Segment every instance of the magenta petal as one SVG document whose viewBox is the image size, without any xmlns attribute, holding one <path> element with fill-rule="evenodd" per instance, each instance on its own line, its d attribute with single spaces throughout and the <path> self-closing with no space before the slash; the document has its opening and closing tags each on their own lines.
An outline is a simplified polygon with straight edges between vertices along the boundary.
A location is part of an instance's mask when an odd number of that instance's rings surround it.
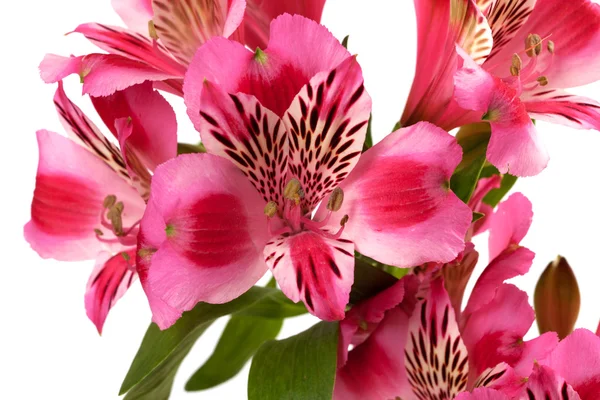
<svg viewBox="0 0 600 400">
<path fill-rule="evenodd" d="M 125 144 L 134 151 L 146 168 L 153 170 L 162 163 L 176 156 L 177 152 L 177 123 L 174 111 L 170 105 L 161 94 L 153 89 L 150 81 L 142 84 L 136 85 L 108 96 L 98 97 L 92 97 L 92 101 L 96 110 L 106 125 L 117 138 L 118 136 L 115 121 L 121 118 L 129 119 L 132 126 L 132 132 Z"/>
<path fill-rule="evenodd" d="M 600 338 L 590 331 L 585 329 L 577 329 L 560 342 L 554 351 L 547 357 L 539 362 L 553 369 L 557 374 L 565 379 L 568 384 L 572 386 L 583 400 L 595 400 L 600 392 Z"/>
<path fill-rule="evenodd" d="M 263 211 L 266 204 L 245 176 L 230 162 L 220 157 L 207 154 L 181 155 L 161 165 L 153 175 L 149 206 L 142 221 L 142 234 L 152 247 L 139 250 L 151 257 L 144 282 L 147 291 L 158 297 L 169 307 L 178 311 L 188 311 L 201 301 L 212 303 L 225 303 L 237 297 L 249 289 L 267 271 L 262 254 L 267 239 L 266 218 Z"/>
<path fill-rule="evenodd" d="M 538 398 L 552 400 L 576 400 L 585 399 L 585 397 L 580 397 L 578 393 L 561 377 L 553 370 L 543 365 L 535 365 L 533 372 L 529 377 L 523 398 L 536 399 Z M 590 400 L 594 398 L 590 396 Z"/>
<path fill-rule="evenodd" d="M 97 259 L 96 266 L 89 279 L 85 296 L 85 303 L 87 315 L 95 325 L 101 335 L 103 325 L 110 310 L 115 304 L 125 293 L 136 277 L 135 268 L 135 248 L 120 252 L 115 256 L 105 253 Z"/>
<path fill-rule="evenodd" d="M 122 179 L 99 158 L 73 142 L 57 134 L 46 131 L 38 131 L 37 135 L 40 154 L 35 190 L 31 210 L 31 220 L 26 225 L 24 231 L 26 240 L 41 257 L 69 261 L 95 258 L 99 251 L 104 248 L 121 249 L 121 244 L 104 245 L 97 238 L 95 230 L 102 229 L 105 239 L 114 239 L 114 235 L 103 228 L 101 221 L 104 200 L 107 195 L 116 195 L 117 199 L 124 203 L 123 226 L 131 226 L 140 219 L 144 208 L 144 202 L 130 185 Z"/>
<path fill-rule="evenodd" d="M 532 118 L 560 124 L 579 129 L 593 129 L 600 130 L 600 104 L 594 100 L 579 96 L 571 95 L 564 91 L 558 90 L 543 90 L 529 95 L 524 99 L 525 105 L 529 114 Z"/>
<path fill-rule="evenodd" d="M 310 211 L 350 173 L 358 161 L 362 150 L 371 110 L 371 100 L 364 87 L 361 69 L 355 57 L 349 57 L 334 69 L 322 72 L 313 77 L 294 99 L 283 120 L 288 128 L 290 147 L 289 174 L 303 183 L 304 197 L 303 202 Z"/>
<path fill-rule="evenodd" d="M 301 1 L 291 0 L 247 0 L 246 12 L 243 23 L 244 37 L 244 42 L 252 49 L 257 47 L 265 49 L 269 40 L 271 21 L 280 15 L 285 13 L 301 15 L 317 22 L 320 22 L 325 0 L 305 0 Z"/>
<path fill-rule="evenodd" d="M 454 399 L 457 400 L 511 400 L 508 396 L 497 390 L 488 388 L 477 388 L 471 393 L 467 391 L 459 393 Z"/>
<path fill-rule="evenodd" d="M 126 25 L 131 29 L 139 33 L 146 34 L 148 33 L 148 22 L 152 20 L 153 16 L 152 4 L 152 0 L 111 0 L 112 7 Z"/>
<path fill-rule="evenodd" d="M 468 206 L 458 199 L 448 187 L 449 179 L 461 158 L 461 150 L 454 138 L 444 131 L 428 123 L 419 123 L 408 128 L 404 128 L 389 135 L 363 155 L 350 175 L 340 185 L 345 195 L 340 215 L 349 214 L 349 220 L 345 228 L 348 235 L 355 243 L 358 251 L 381 262 L 400 267 L 410 267 L 427 262 L 450 262 L 464 249 L 464 236 L 471 222 L 472 213 Z"/>
<path fill-rule="evenodd" d="M 271 239 L 264 248 L 264 256 L 266 262 L 284 293 L 294 302 L 302 300 L 311 313 L 324 320 L 340 320 L 344 318 L 346 306 L 349 300 L 349 295 L 354 276 L 354 244 L 343 236 L 339 239 L 330 239 L 311 231 L 305 231 L 289 236 L 281 236 Z"/>
<path fill-rule="evenodd" d="M 521 193 L 514 193 L 506 200 L 501 203 L 495 213 L 489 219 L 489 231 L 490 229 L 489 244 L 490 254 L 489 259 L 492 260 L 506 249 L 512 246 L 518 245 L 527 233 L 531 224 L 533 216 L 532 205 L 530 201 Z"/>
</svg>

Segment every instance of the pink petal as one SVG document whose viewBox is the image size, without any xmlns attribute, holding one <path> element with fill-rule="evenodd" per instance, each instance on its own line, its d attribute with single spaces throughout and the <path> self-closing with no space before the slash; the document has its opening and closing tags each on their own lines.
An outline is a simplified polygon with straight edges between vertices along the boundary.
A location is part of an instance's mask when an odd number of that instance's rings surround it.
<svg viewBox="0 0 600 400">
<path fill-rule="evenodd" d="M 444 279 L 445 288 L 448 293 L 455 315 L 459 318 L 461 314 L 462 307 L 461 307 L 464 294 L 466 287 L 478 261 L 479 253 L 474 249 L 474 245 L 470 242 L 465 244 L 465 250 L 458 256 L 456 260 L 443 266 L 441 272 Z"/>
<path fill-rule="evenodd" d="M 518 245 L 527 233 L 531 224 L 533 216 L 532 205 L 530 201 L 521 193 L 513 193 L 509 198 L 501 203 L 495 213 L 489 219 L 489 226 L 490 234 L 489 238 L 490 260 L 492 260 L 506 249 L 512 246 Z"/>
<path fill-rule="evenodd" d="M 125 163 L 118 147 L 116 146 L 105 137 L 91 120 L 83 113 L 81 109 L 68 98 L 63 87 L 62 81 L 59 81 L 57 90 L 54 97 L 54 103 L 62 124 L 69 137 L 86 148 L 101 159 L 127 182 L 132 182 L 125 168 Z"/>
<path fill-rule="evenodd" d="M 491 71 L 498 76 L 507 76 L 510 65 L 510 60 L 513 53 L 521 53 L 525 50 L 524 41 L 529 33 L 534 33 L 554 42 L 554 53 L 553 57 L 544 48 L 540 56 L 540 63 L 547 65 L 552 57 L 552 66 L 543 72 L 540 68 L 538 75 L 545 75 L 549 82 L 548 88 L 569 88 L 594 82 L 599 79 L 600 59 L 597 55 L 597 50 L 600 46 L 600 6 L 589 0 L 575 0 L 571 1 L 551 0 L 538 0 L 533 11 L 527 21 L 518 32 L 510 43 L 503 47 L 502 51 L 491 59 L 490 64 L 498 65 Z"/>
<path fill-rule="evenodd" d="M 343 236 L 339 239 L 330 239 L 311 231 L 304 231 L 296 234 L 281 236 L 271 239 L 264 248 L 265 261 L 271 270 L 279 285 L 286 296 L 295 302 L 302 300 L 311 313 L 324 320 L 340 320 L 344 318 L 346 306 L 349 300 L 349 295 L 354 275 L 354 244 Z"/>
<path fill-rule="evenodd" d="M 189 65 L 199 47 L 213 37 L 218 36 L 229 36 L 236 30 L 243 18 L 245 7 L 245 0 L 231 0 L 189 1 L 152 0 L 152 5 L 154 12 L 154 23 L 156 31 L 161 41 L 170 52 L 184 65 Z"/>
<path fill-rule="evenodd" d="M 96 110 L 106 125 L 116 137 L 118 137 L 115 125 L 115 121 L 120 118 L 130 119 L 133 128 L 132 133 L 126 142 L 121 144 L 122 149 L 124 144 L 132 149 L 147 168 L 153 170 L 159 165 L 177 155 L 177 123 L 174 111 L 170 105 L 160 93 L 154 90 L 150 81 L 142 84 L 132 86 L 108 96 L 98 97 L 92 97 L 92 101 Z"/>
<path fill-rule="evenodd" d="M 371 100 L 364 88 L 361 68 L 354 57 L 349 57 L 331 71 L 322 72 L 314 76 L 295 98 L 283 119 L 288 129 L 290 146 L 289 174 L 301 182 L 305 195 L 303 202 L 311 210 L 349 174 L 357 163 L 361 153 L 371 110 Z"/>
<path fill-rule="evenodd" d="M 148 22 L 153 19 L 152 0 L 111 0 L 112 7 L 126 25 L 128 27 L 133 30 L 143 34 L 148 34 Z"/>
<path fill-rule="evenodd" d="M 24 227 L 25 238 L 41 257 L 69 261 L 88 259 L 94 258 L 102 248 L 119 249 L 123 246 L 119 244 L 110 245 L 104 244 L 97 239 L 95 229 L 101 229 L 104 233 L 103 238 L 114 239 L 114 235 L 103 228 L 101 224 L 104 197 L 111 194 L 124 203 L 123 225 L 129 227 L 141 218 L 145 204 L 135 190 L 108 167 L 102 160 L 71 141 L 57 134 L 42 130 L 37 132 L 40 155 L 35 188 L 31 211 L 32 218 Z"/>
<path fill-rule="evenodd" d="M 429 121 L 445 129 L 450 129 L 475 121 L 477 117 L 457 105 L 453 98 L 454 85 L 453 76 L 459 66 L 460 60 L 455 51 L 456 43 L 481 63 L 490 52 L 492 34 L 486 21 L 473 2 L 460 2 L 460 7 L 449 0 L 436 1 L 432 0 L 415 0 L 418 32 L 418 48 L 416 72 L 412 87 L 401 120 L 403 127 L 422 121 Z"/>
<path fill-rule="evenodd" d="M 269 38 L 270 24 L 273 19 L 282 14 L 286 13 L 300 15 L 306 17 L 320 23 L 322 11 L 326 0 L 304 0 L 300 1 L 292 0 L 247 0 L 246 13 L 244 17 L 243 27 L 244 31 L 244 42 L 252 49 L 259 47 L 264 49 L 267 45 Z"/>
<path fill-rule="evenodd" d="M 568 384 L 572 386 L 583 400 L 590 400 L 597 399 L 598 392 L 600 394 L 600 338 L 590 331 L 585 329 L 577 329 L 560 342 L 554 351 L 546 358 L 539 362 L 553 369 L 557 374 L 565 379 Z"/>
<path fill-rule="evenodd" d="M 423 299 L 417 305 L 409 323 L 409 338 L 405 350 L 406 368 L 414 394 L 427 393 L 429 388 L 434 387 L 436 393 L 447 393 L 450 398 L 467 388 L 467 382 L 469 370 L 469 355 L 461 338 L 454 312 L 442 280 L 438 279 L 432 281 L 428 292 Z M 441 379 L 433 385 L 429 379 L 434 375 L 441 376 L 444 372 L 449 375 L 446 379 Z"/>
<path fill-rule="evenodd" d="M 293 16 L 285 14 L 275 19 L 271 25 L 271 38 L 267 49 L 263 52 L 254 54 L 239 43 L 219 38 L 212 39 L 199 49 L 189 67 L 184 86 L 185 98 L 189 116 L 198 130 L 199 121 L 200 95 L 205 79 L 218 84 L 228 93 L 236 93 L 240 92 L 255 96 L 262 105 L 282 117 L 300 90 L 316 74 L 323 71 L 330 71 L 351 55 L 327 29 L 313 21 L 297 15 Z"/>
<path fill-rule="evenodd" d="M 600 130 L 600 104 L 594 100 L 579 96 L 571 95 L 564 91 L 558 90 L 541 90 L 527 96 L 524 100 L 528 113 L 532 118 L 560 124 L 579 129 L 593 129 Z"/>
<path fill-rule="evenodd" d="M 133 123 L 127 118 L 120 118 L 115 121 L 116 129 L 122 156 L 126 165 L 127 171 L 131 181 L 132 186 L 136 188 L 143 199 L 148 200 L 150 189 L 151 176 L 150 172 L 132 148 L 128 144 L 129 139 L 133 133 Z"/>
<path fill-rule="evenodd" d="M 493 389 L 485 388 L 477 388 L 471 393 L 467 391 L 462 392 L 453 399 L 458 400 L 511 400 L 508 396 L 499 391 Z"/>
<path fill-rule="evenodd" d="M 55 83 L 60 81 L 71 74 L 79 74 L 82 70 L 82 57 L 65 57 L 53 54 L 46 54 L 39 66 L 41 79 L 46 83 Z"/>
<path fill-rule="evenodd" d="M 483 202 L 483 199 L 492 189 L 499 188 L 501 183 L 501 176 L 497 175 L 493 175 L 492 177 L 480 179 L 472 196 L 468 204 L 474 212 L 483 213 L 484 217 L 474 223 L 472 227 L 472 236 L 475 236 L 488 230 L 490 217 L 493 213 L 493 208 Z"/>
<path fill-rule="evenodd" d="M 135 269 L 135 248 L 121 252 L 113 257 L 108 253 L 102 254 L 97 260 L 96 266 L 89 279 L 85 296 L 85 303 L 87 315 L 95 325 L 101 335 L 103 325 L 110 310 L 125 293 L 136 277 Z"/>
<path fill-rule="evenodd" d="M 509 86 L 498 78 L 494 77 L 475 64 L 466 62 L 464 67 L 457 72 L 454 77 L 455 87 L 454 95 L 457 102 L 463 108 L 480 112 L 483 118 L 490 122 L 492 132 L 486 154 L 488 161 L 498 168 L 500 172 L 521 176 L 528 176 L 535 175 L 540 172 L 546 167 L 549 157 L 536 132 L 535 127 L 531 121 L 524 104 L 520 101 L 516 90 Z"/>
<path fill-rule="evenodd" d="M 480 388 L 484 387 L 498 391 L 513 398 L 513 396 L 518 396 L 523 390 L 524 385 L 526 381 L 526 377 L 517 375 L 512 367 L 503 362 L 493 367 L 485 369 L 476 379 L 474 383 L 470 381 L 469 386 L 475 387 L 474 394 Z"/>
<path fill-rule="evenodd" d="M 210 153 L 224 157 L 232 161 L 250 180 L 266 201 L 272 200 L 280 203 L 288 162 L 288 154 L 289 150 L 288 135 L 284 124 L 274 113 L 263 107 L 254 97 L 239 93 L 235 95 L 229 95 L 218 85 L 205 81 L 201 94 L 199 115 L 201 119 L 197 127 L 201 135 L 202 141 Z"/>
<path fill-rule="evenodd" d="M 427 262 L 450 262 L 464 249 L 464 237 L 472 218 L 471 210 L 448 189 L 449 179 L 461 158 L 461 149 L 453 138 L 446 132 L 428 123 L 420 123 L 392 133 L 363 155 L 353 171 L 340 185 L 344 192 L 344 201 L 338 215 L 350 215 L 344 230 L 356 245 L 358 251 L 381 262 L 400 267 L 410 267 Z M 322 206 L 318 213 L 323 214 L 325 210 Z"/>
<path fill-rule="evenodd" d="M 161 165 L 153 175 L 150 201 L 154 205 L 147 209 L 143 219 L 142 234 L 152 246 L 150 265 L 147 269 L 146 292 L 158 297 L 169 307 L 178 311 L 188 311 L 201 301 L 212 303 L 225 303 L 237 297 L 249 289 L 266 271 L 262 251 L 267 240 L 266 218 L 263 211 L 265 203 L 245 176 L 230 162 L 214 155 L 205 154 L 181 155 Z M 155 316 L 157 322 L 164 322 L 161 316 Z"/>
<path fill-rule="evenodd" d="M 347 354 L 347 361 L 338 365 L 333 398 L 337 400 L 387 399 L 399 397 L 409 399 L 413 396 L 406 369 L 404 349 L 408 338 L 408 322 L 415 306 L 418 283 L 414 277 L 404 277 L 400 282 L 404 282 L 404 290 L 400 290 L 403 284 L 399 283 L 359 305 L 361 309 L 354 312 L 354 308 L 347 313 L 347 317 L 341 324 L 341 333 L 344 334 L 344 328 L 353 325 L 356 332 L 351 342 L 356 346 Z M 347 352 L 349 341 L 341 336 L 340 352 Z M 402 291 L 404 295 L 402 302 L 389 310 L 398 299 Z M 366 321 L 367 331 L 362 330 L 364 326 Z M 367 307 L 372 308 L 370 313 Z"/>
<path fill-rule="evenodd" d="M 83 35 L 89 40 L 103 50 L 111 54 L 118 55 L 147 64 L 151 67 L 171 75 L 181 77 L 185 74 L 185 68 L 174 59 L 163 45 L 141 34 L 122 28 L 94 23 L 80 24 L 74 31 Z"/>
<path fill-rule="evenodd" d="M 565 379 L 559 376 L 551 369 L 545 366 L 536 365 L 533 372 L 528 379 L 527 384 L 523 398 L 534 399 L 563 400 L 579 400 L 583 398 L 565 381 Z"/>
</svg>

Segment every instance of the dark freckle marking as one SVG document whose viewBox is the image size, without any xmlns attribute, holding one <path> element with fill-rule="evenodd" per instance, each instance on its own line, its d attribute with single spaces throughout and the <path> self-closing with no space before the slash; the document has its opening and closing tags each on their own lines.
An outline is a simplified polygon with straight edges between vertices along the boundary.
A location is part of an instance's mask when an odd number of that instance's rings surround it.
<svg viewBox="0 0 600 400">
<path fill-rule="evenodd" d="M 248 165 L 245 160 L 236 153 L 233 151 L 226 149 L 225 152 L 227 154 L 238 163 L 244 167 L 248 167 Z"/>
<path fill-rule="evenodd" d="M 215 139 L 225 146 L 233 150 L 237 149 L 236 148 L 234 144 L 226 137 L 218 132 L 214 130 L 211 130 L 212 135 L 216 138 Z"/>
<path fill-rule="evenodd" d="M 297 271 L 296 281 L 298 290 L 301 291 L 302 289 L 303 284 L 303 280 L 302 271 L 300 270 Z"/>
<path fill-rule="evenodd" d="M 310 100 L 312 100 L 313 94 L 313 90 L 311 85 L 309 85 L 311 84 L 307 85 L 307 93 Z"/>
<path fill-rule="evenodd" d="M 257 101 L 256 105 L 255 110 L 256 119 L 260 121 L 262 117 L 262 111 L 259 103 Z"/>
<path fill-rule="evenodd" d="M 317 124 L 319 111 L 317 107 L 314 107 L 311 112 L 310 119 L 310 124 L 311 130 L 315 131 Z"/>
<path fill-rule="evenodd" d="M 243 115 L 244 113 L 244 108 L 242 104 L 238 98 L 234 95 L 230 94 L 230 96 L 233 101 L 238 112 Z"/>
<path fill-rule="evenodd" d="M 216 120 L 212 117 L 206 113 L 202 111 L 200 111 L 200 114 L 207 122 L 215 127 L 219 127 L 219 126 Z"/>
<path fill-rule="evenodd" d="M 346 112 L 351 108 L 353 104 L 357 102 L 358 100 L 362 95 L 364 91 L 364 84 L 361 84 L 361 85 L 354 93 L 348 103 L 345 109 Z"/>
<path fill-rule="evenodd" d="M 529 400 L 535 400 L 535 396 L 532 391 L 528 388 L 527 389 L 527 393 Z"/>
<path fill-rule="evenodd" d="M 341 273 L 335 262 L 332 258 L 329 258 L 328 261 L 330 267 L 334 274 L 339 278 L 341 278 Z"/>
<path fill-rule="evenodd" d="M 305 300 L 306 304 L 310 309 L 314 311 L 314 307 L 311 296 L 310 291 L 307 289 L 305 289 Z"/>
<path fill-rule="evenodd" d="M 326 83 L 328 87 L 332 84 L 336 74 L 336 70 L 335 69 L 331 71 L 328 76 L 327 79 Z"/>
<path fill-rule="evenodd" d="M 317 97 L 316 102 L 319 107 L 322 105 L 323 99 L 324 84 L 322 83 L 321 83 L 318 88 L 317 91 Z"/>
<path fill-rule="evenodd" d="M 352 254 L 344 249 L 336 246 L 334 246 L 335 249 L 348 256 L 353 257 L 353 254 Z"/>
</svg>

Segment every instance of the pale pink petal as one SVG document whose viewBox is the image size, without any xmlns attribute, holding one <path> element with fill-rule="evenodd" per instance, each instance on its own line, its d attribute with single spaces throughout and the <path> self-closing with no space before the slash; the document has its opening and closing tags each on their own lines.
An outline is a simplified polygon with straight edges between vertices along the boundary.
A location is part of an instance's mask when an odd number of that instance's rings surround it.
<svg viewBox="0 0 600 400">
<path fill-rule="evenodd" d="M 496 54 L 500 52 L 505 45 L 509 44 L 519 31 L 520 27 L 524 25 L 527 21 L 532 12 L 537 0 L 494 0 L 489 8 L 485 12 L 486 18 L 490 25 L 493 36 L 493 48 L 488 58 L 491 59 Z"/>
<path fill-rule="evenodd" d="M 243 23 L 244 35 L 244 42 L 252 49 L 257 47 L 265 49 L 269 40 L 270 26 L 271 21 L 280 15 L 285 13 L 301 15 L 317 22 L 320 22 L 325 0 L 247 0 L 246 12 Z"/>
<path fill-rule="evenodd" d="M 443 283 L 442 279 L 435 279 L 430 285 L 428 292 L 417 305 L 410 319 L 407 343 L 405 349 L 406 368 L 411 386 L 415 395 L 426 393 L 431 386 L 436 387 L 436 392 L 446 393 L 450 399 L 461 391 L 466 390 L 469 371 L 469 359 L 471 355 L 463 343 L 453 309 Z M 440 376 L 447 373 L 447 379 L 440 379 L 435 386 L 426 377 L 430 379 L 434 375 Z"/>
<path fill-rule="evenodd" d="M 196 54 L 186 74 L 184 88 L 186 104 L 188 108 L 188 114 L 198 130 L 200 102 L 200 95 L 205 79 L 218 84 L 228 93 L 236 93 L 240 92 L 255 96 L 262 105 L 282 117 L 300 90 L 317 73 L 333 69 L 351 55 L 325 27 L 298 15 L 292 16 L 285 14 L 275 19 L 271 25 L 271 37 L 267 50 L 253 53 L 239 43 L 221 38 L 214 38 L 201 47 Z"/>
<path fill-rule="evenodd" d="M 354 170 L 339 186 L 344 192 L 344 202 L 338 214 L 350 216 L 344 230 L 354 242 L 358 251 L 381 262 L 400 267 L 411 267 L 427 262 L 450 262 L 464 249 L 464 237 L 472 218 L 472 211 L 449 190 L 449 179 L 461 158 L 461 150 L 455 139 L 446 132 L 428 123 L 420 123 L 409 127 L 396 131 L 362 155 Z M 321 206 L 317 219 L 327 210 Z"/>
<path fill-rule="evenodd" d="M 545 75 L 549 80 L 548 88 L 568 88 L 588 84 L 599 79 L 600 59 L 597 55 L 597 50 L 600 46 L 600 6 L 589 0 L 574 0 L 570 1 L 554 0 L 537 0 L 533 11 L 528 19 L 509 44 L 503 47 L 501 52 L 489 59 L 489 63 L 495 67 L 489 70 L 498 76 L 507 76 L 512 55 L 519 52 L 526 61 L 524 41 L 529 34 L 534 33 L 554 42 L 554 56 L 546 50 L 545 42 L 538 61 L 540 67 L 536 69 L 537 75 Z"/>
<path fill-rule="evenodd" d="M 488 161 L 498 168 L 500 172 L 521 176 L 528 176 L 535 175 L 540 172 L 546 167 L 549 158 L 546 150 L 540 140 L 524 105 L 519 99 L 516 90 L 473 63 L 465 62 L 465 66 L 454 75 L 455 89 L 454 95 L 457 102 L 463 108 L 480 112 L 482 119 L 489 121 L 492 131 L 486 154 Z"/>
<path fill-rule="evenodd" d="M 152 20 L 153 16 L 152 4 L 152 0 L 111 0 L 112 7 L 126 25 L 126 26 L 139 33 L 148 34 L 148 22 Z"/>
<path fill-rule="evenodd" d="M 536 365 L 532 373 L 527 380 L 527 385 L 523 394 L 522 399 L 528 399 L 563 400 L 576 400 L 585 399 L 585 397 L 580 397 L 578 393 L 566 382 L 564 378 L 560 376 L 553 370 L 545 366 Z M 592 399 L 598 397 L 590 397 Z"/>
<path fill-rule="evenodd" d="M 453 99 L 454 84 L 453 77 L 461 61 L 454 48 L 458 44 L 481 63 L 492 48 L 492 35 L 487 22 L 472 1 L 454 2 L 450 0 L 435 1 L 431 0 L 415 0 L 418 32 L 418 48 L 415 78 L 401 120 L 403 126 L 411 125 L 420 121 L 429 121 L 445 129 L 451 129 L 477 120 L 473 113 L 460 108 Z"/>
<path fill-rule="evenodd" d="M 127 118 L 120 118 L 115 121 L 115 125 L 121 151 L 131 183 L 138 191 L 138 192 L 144 200 L 148 199 L 150 192 L 151 173 L 138 156 L 134 149 L 133 149 L 127 144 L 133 133 L 133 125 L 131 120 Z"/>
<path fill-rule="evenodd" d="M 590 331 L 585 329 L 577 329 L 560 342 L 554 351 L 547 357 L 539 362 L 553 369 L 557 374 L 565 379 L 568 384 L 572 386 L 583 400 L 595 400 L 600 392 L 600 338 Z"/>
<path fill-rule="evenodd" d="M 162 163 L 176 156 L 177 152 L 177 123 L 174 111 L 170 105 L 162 95 L 153 89 L 150 81 L 142 84 L 132 86 L 108 96 L 98 97 L 91 97 L 94 107 L 106 125 L 116 137 L 118 137 L 115 125 L 116 120 L 122 118 L 130 119 L 132 126 L 132 134 L 125 143 L 121 143 L 123 150 L 123 144 L 130 147 L 148 169 L 153 170 Z"/>
<path fill-rule="evenodd" d="M 53 54 L 46 54 L 40 64 L 39 67 L 41 79 L 46 83 L 55 83 L 60 81 L 71 74 L 79 74 L 82 69 L 82 57 L 65 57 Z"/>
<path fill-rule="evenodd" d="M 520 376 L 516 374 L 515 370 L 506 363 L 502 362 L 493 367 L 485 369 L 474 381 L 469 382 L 468 387 L 480 388 L 484 387 L 487 388 L 497 390 L 511 398 L 514 396 L 518 396 L 522 391 L 526 380 L 526 376 Z M 478 390 L 475 388 L 474 392 Z"/>
<path fill-rule="evenodd" d="M 38 131 L 37 135 L 40 154 L 35 190 L 31 210 L 32 219 L 24 226 L 25 238 L 41 257 L 69 261 L 94 258 L 102 248 L 117 249 L 123 247 L 118 242 L 112 245 L 104 244 L 97 239 L 95 229 L 100 229 L 104 232 L 103 239 L 115 239 L 115 236 L 101 225 L 101 215 L 103 211 L 103 201 L 107 195 L 116 195 L 117 199 L 124 203 L 123 226 L 130 227 L 141 218 L 145 204 L 135 190 L 122 179 L 99 158 L 73 142 L 57 134 L 46 131 Z"/>
<path fill-rule="evenodd" d="M 62 81 L 59 81 L 57 90 L 54 97 L 54 103 L 61 122 L 69 137 L 96 155 L 102 160 L 127 182 L 131 182 L 122 156 L 118 147 L 108 140 L 90 119 L 83 113 L 81 109 L 68 98 L 63 87 Z"/>
<path fill-rule="evenodd" d="M 404 287 L 404 297 L 401 303 L 391 309 L 392 303 L 399 299 L 400 289 L 402 284 L 398 283 L 380 294 L 360 305 L 356 315 L 352 309 L 347 315 L 348 324 L 355 327 L 356 332 L 352 340 L 354 347 L 348 354 L 345 362 L 338 365 L 333 398 L 337 400 L 388 399 L 397 397 L 409 399 L 413 396 L 405 365 L 405 354 L 403 350 L 406 345 L 408 337 L 408 321 L 415 307 L 419 281 L 413 277 L 403 277 Z M 340 352 L 348 352 L 349 340 L 340 343 Z M 373 309 L 373 314 L 364 309 L 370 305 Z M 342 335 L 347 320 L 341 322 Z M 363 332 L 364 325 L 366 321 L 367 331 Z M 379 318 L 384 308 L 383 320 Z M 365 317 L 363 321 L 356 320 Z"/>
<path fill-rule="evenodd" d="M 579 129 L 593 129 L 600 130 L 600 104 L 594 100 L 587 98 L 570 94 L 564 91 L 558 90 L 540 90 L 533 93 L 528 93 L 522 98 L 529 114 L 532 118 L 560 124 Z"/>
<path fill-rule="evenodd" d="M 101 335 L 103 325 L 110 310 L 125 293 L 136 277 L 135 269 L 135 248 L 131 248 L 112 256 L 108 253 L 103 253 L 97 260 L 96 266 L 90 277 L 87 286 L 85 297 L 86 314 L 94 324 Z"/>
<path fill-rule="evenodd" d="M 457 400 L 511 400 L 508 396 L 497 390 L 488 388 L 476 388 L 472 393 L 467 391 L 462 392 L 453 399 Z"/>
<path fill-rule="evenodd" d="M 349 295 L 354 276 L 354 244 L 343 236 L 338 239 L 330 239 L 311 231 L 304 231 L 296 234 L 281 236 L 271 239 L 264 248 L 264 259 L 285 295 L 295 302 L 302 300 L 311 313 L 324 320 L 340 320 L 344 318 L 346 306 L 349 300 Z"/>
<path fill-rule="evenodd" d="M 244 175 L 230 162 L 220 157 L 207 154 L 191 154 L 180 156 L 161 165 L 153 175 L 150 201 L 154 205 L 145 212 L 143 220 L 148 219 L 152 222 L 142 226 L 142 234 L 154 245 L 145 283 L 148 291 L 159 298 L 172 309 L 179 311 L 188 311 L 201 301 L 212 303 L 225 303 L 237 297 L 249 289 L 267 270 L 262 253 L 267 239 L 266 218 L 264 211 L 265 202 Z M 157 316 L 157 322 L 164 320 Z"/>
<path fill-rule="evenodd" d="M 103 50 L 111 54 L 118 55 L 147 64 L 151 67 L 173 76 L 183 77 L 185 73 L 186 69 L 174 59 L 163 45 L 141 34 L 122 28 L 94 23 L 80 24 L 74 31 L 83 35 L 89 40 Z"/>
<path fill-rule="evenodd" d="M 371 111 L 371 100 L 364 87 L 362 73 L 355 57 L 349 57 L 331 71 L 322 72 L 313 77 L 295 98 L 283 119 L 289 132 L 290 154 L 288 169 L 288 177 L 296 177 L 302 185 L 305 196 L 302 202 L 310 211 L 350 173 L 358 161 L 362 150 Z"/>
<path fill-rule="evenodd" d="M 527 233 L 531 224 L 533 216 L 532 205 L 530 201 L 521 193 L 513 193 L 510 197 L 499 205 L 496 211 L 489 219 L 489 229 L 490 233 L 489 240 L 489 259 L 492 260 L 506 249 L 512 246 L 518 245 Z"/>
<path fill-rule="evenodd" d="M 239 93 L 235 95 L 229 95 L 218 85 L 205 80 L 201 95 L 199 117 L 201 118 L 197 126 L 204 144 L 210 153 L 227 158 L 245 174 L 266 201 L 272 200 L 281 204 L 280 200 L 287 171 L 289 146 L 288 135 L 284 124 L 274 113 L 262 106 L 254 97 Z"/>
<path fill-rule="evenodd" d="M 170 52 L 184 65 L 189 65 L 199 47 L 213 37 L 218 36 L 229 36 L 236 30 L 243 18 L 245 7 L 245 0 L 225 0 L 191 1 L 152 0 L 152 7 L 154 11 L 154 26 L 161 41 Z"/>
</svg>

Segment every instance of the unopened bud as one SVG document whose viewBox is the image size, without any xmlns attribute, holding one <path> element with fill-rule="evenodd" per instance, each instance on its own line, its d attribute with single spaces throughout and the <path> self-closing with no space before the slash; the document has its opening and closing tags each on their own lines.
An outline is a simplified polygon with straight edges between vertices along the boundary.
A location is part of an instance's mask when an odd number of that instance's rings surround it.
<svg viewBox="0 0 600 400">
<path fill-rule="evenodd" d="M 537 82 L 538 82 L 540 86 L 546 86 L 548 84 L 548 80 L 546 76 L 541 76 L 537 78 Z"/>
<path fill-rule="evenodd" d="M 554 42 L 549 40 L 547 44 L 547 49 L 552 55 L 554 52 L 554 47 L 555 49 Z"/>
<path fill-rule="evenodd" d="M 103 207 L 106 208 L 111 208 L 116 202 L 116 196 L 114 195 L 109 195 L 107 196 L 106 196 L 103 202 Z"/>
<path fill-rule="evenodd" d="M 564 338 L 572 332 L 580 309 L 580 294 L 577 282 L 574 273 L 564 257 L 559 256 L 556 260 L 549 264 L 541 275 L 534 292 L 534 306 L 536 314 L 536 318 L 539 330 L 542 334 L 546 332 L 553 331 L 557 333 L 560 339 Z"/>
<path fill-rule="evenodd" d="M 341 207 L 343 202 L 344 196 L 344 194 L 341 188 L 337 187 L 332 191 L 327 204 L 327 209 L 331 211 L 338 211 Z"/>
<path fill-rule="evenodd" d="M 277 203 L 276 203 L 273 201 L 269 201 L 266 205 L 264 209 L 264 212 L 267 217 L 272 217 L 276 214 L 278 210 Z"/>
<path fill-rule="evenodd" d="M 345 225 L 348 221 L 349 220 L 349 216 L 348 215 L 344 215 L 341 220 L 340 223 L 341 226 L 345 226 Z"/>
<path fill-rule="evenodd" d="M 297 201 L 301 196 L 303 193 L 300 182 L 295 178 L 292 178 L 287 184 L 284 190 L 283 194 L 286 199 L 291 200 Z"/>
<path fill-rule="evenodd" d="M 541 38 L 538 34 L 529 34 L 526 39 L 525 41 L 526 49 L 526 54 L 530 57 L 536 56 L 540 54 L 542 49 Z"/>
</svg>

